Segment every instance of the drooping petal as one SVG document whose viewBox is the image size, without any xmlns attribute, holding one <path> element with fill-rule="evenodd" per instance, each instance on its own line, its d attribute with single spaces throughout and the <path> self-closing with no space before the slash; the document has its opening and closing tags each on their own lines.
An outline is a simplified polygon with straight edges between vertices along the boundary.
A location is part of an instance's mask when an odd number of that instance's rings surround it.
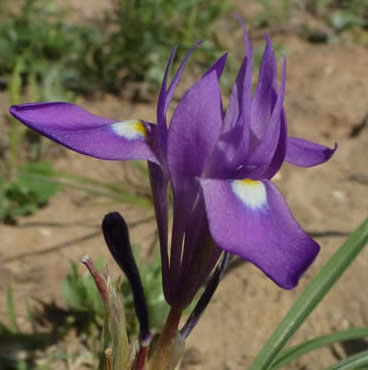
<svg viewBox="0 0 368 370">
<path fill-rule="evenodd" d="M 211 235 L 219 247 L 237 255 L 257 265 L 262 271 L 283 288 L 290 289 L 296 286 L 300 277 L 314 260 L 319 250 L 318 244 L 305 234 L 293 217 L 282 196 L 273 184 L 267 180 L 262 181 L 244 180 L 217 180 L 208 179 L 200 181 L 203 190 Z"/>
<path fill-rule="evenodd" d="M 268 123 L 271 117 L 274 101 L 274 90 L 276 86 L 277 69 L 276 60 L 269 37 L 267 35 L 266 40 L 266 45 L 260 69 L 256 89 L 252 100 L 251 113 L 252 118 L 251 121 L 251 126 L 253 134 L 260 140 L 262 139 Z"/>
<path fill-rule="evenodd" d="M 39 133 L 66 147 L 83 154 L 98 158 L 112 160 L 145 159 L 151 161 L 158 162 L 147 141 L 147 139 L 152 128 L 148 123 L 138 120 L 130 120 L 121 122 L 117 122 L 91 114 L 84 109 L 74 104 L 59 102 L 52 102 L 50 103 L 35 103 L 18 105 L 10 107 L 10 113 L 27 126 Z"/>
<path fill-rule="evenodd" d="M 329 148 L 320 144 L 311 142 L 300 138 L 288 137 L 287 144 L 287 148 L 285 160 L 297 166 L 302 167 L 310 167 L 318 165 L 328 161 L 332 156 L 335 152 L 337 148 L 336 142 L 333 149 Z"/>
</svg>

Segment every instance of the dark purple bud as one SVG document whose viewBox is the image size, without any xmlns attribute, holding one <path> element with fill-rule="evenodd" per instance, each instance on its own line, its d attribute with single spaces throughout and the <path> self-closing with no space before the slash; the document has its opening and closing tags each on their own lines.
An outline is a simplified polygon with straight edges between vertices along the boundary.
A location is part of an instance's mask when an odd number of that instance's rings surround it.
<svg viewBox="0 0 368 370">
<path fill-rule="evenodd" d="M 181 335 L 184 339 L 188 337 L 199 320 L 204 311 L 214 294 L 219 284 L 223 277 L 227 267 L 230 259 L 230 255 L 228 252 L 224 252 L 221 260 L 210 278 L 208 282 L 205 290 L 201 296 L 195 307 L 193 311 L 187 320 L 180 332 Z"/>
<path fill-rule="evenodd" d="M 148 309 L 145 297 L 142 283 L 136 263 L 132 252 L 127 224 L 120 214 L 117 211 L 106 215 L 103 220 L 102 227 L 106 243 L 113 257 L 125 274 L 131 286 L 133 294 L 136 314 L 140 324 L 140 340 L 142 344 L 150 340 L 151 336 L 149 329 Z"/>
</svg>

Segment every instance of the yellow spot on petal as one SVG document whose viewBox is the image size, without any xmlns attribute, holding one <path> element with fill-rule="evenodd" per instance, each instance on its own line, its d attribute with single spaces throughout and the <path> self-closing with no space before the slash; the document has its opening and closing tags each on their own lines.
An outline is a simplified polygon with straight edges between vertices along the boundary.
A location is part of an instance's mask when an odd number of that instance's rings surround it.
<svg viewBox="0 0 368 370">
<path fill-rule="evenodd" d="M 117 122 L 111 125 L 112 129 L 114 132 L 116 134 L 127 139 L 136 139 L 147 136 L 147 130 L 143 122 L 138 120 L 126 120 L 128 121 Z"/>
<path fill-rule="evenodd" d="M 246 178 L 247 179 L 238 180 L 242 183 L 246 185 L 254 185 L 256 186 L 260 184 L 260 181 L 256 180 L 254 180 Z"/>
<path fill-rule="evenodd" d="M 144 136 L 148 135 L 147 134 L 147 130 L 146 127 L 143 123 L 142 121 L 137 121 L 139 122 L 136 122 L 135 126 L 135 130 L 140 133 Z"/>
<path fill-rule="evenodd" d="M 244 179 L 238 180 L 233 181 L 232 185 L 232 189 L 235 194 L 247 208 L 254 210 L 265 208 L 267 205 L 267 194 L 265 185 L 260 181 L 249 179 Z"/>
</svg>

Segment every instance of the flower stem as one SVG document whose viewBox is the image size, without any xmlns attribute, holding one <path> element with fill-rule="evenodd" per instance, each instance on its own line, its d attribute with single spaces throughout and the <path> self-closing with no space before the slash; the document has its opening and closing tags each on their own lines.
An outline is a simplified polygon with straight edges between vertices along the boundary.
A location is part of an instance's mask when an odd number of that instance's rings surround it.
<svg viewBox="0 0 368 370">
<path fill-rule="evenodd" d="M 145 368 L 145 363 L 147 352 L 148 347 L 146 346 L 141 346 L 138 354 L 136 363 L 135 368 L 135 370 L 144 370 Z"/>
<path fill-rule="evenodd" d="M 151 364 L 150 370 L 169 370 L 170 358 L 173 351 L 176 340 L 178 333 L 178 327 L 182 311 L 171 308 L 164 328 L 161 334 L 157 345 L 155 349 Z"/>
</svg>

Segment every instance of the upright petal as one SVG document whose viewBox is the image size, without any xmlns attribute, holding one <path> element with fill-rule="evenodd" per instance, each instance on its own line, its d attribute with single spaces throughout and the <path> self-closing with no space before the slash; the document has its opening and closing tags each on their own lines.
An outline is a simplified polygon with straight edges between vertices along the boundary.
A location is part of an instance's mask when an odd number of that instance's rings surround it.
<svg viewBox="0 0 368 370">
<path fill-rule="evenodd" d="M 191 214 L 197 195 L 199 186 L 195 178 L 201 176 L 205 168 L 207 161 L 213 150 L 221 131 L 222 123 L 221 100 L 217 73 L 215 70 L 200 79 L 192 88 L 187 91 L 176 107 L 169 127 L 168 144 L 168 167 L 174 195 L 173 214 L 173 228 L 170 259 L 170 274 L 177 275 L 182 253 L 184 235 L 188 219 Z"/>
<path fill-rule="evenodd" d="M 255 179 L 272 178 L 282 165 L 285 156 L 286 150 L 287 130 L 285 114 L 283 110 L 283 104 L 285 92 L 286 76 L 286 63 L 284 59 L 283 72 L 279 94 L 277 95 L 273 91 L 273 98 L 275 101 L 271 117 L 267 127 L 261 140 L 250 155 L 245 164 L 244 168 L 238 171 L 237 178 L 242 177 L 248 177 Z"/>
<path fill-rule="evenodd" d="M 252 76 L 253 56 L 253 50 L 243 24 L 242 24 L 246 56 L 243 61 L 233 86 L 231 95 L 229 105 L 224 118 L 224 127 L 223 131 L 227 131 L 233 128 L 239 121 L 241 115 L 243 115 L 243 120 L 245 124 L 250 125 L 251 103 Z"/>
<path fill-rule="evenodd" d="M 310 167 L 318 165 L 328 161 L 332 156 L 335 152 L 337 148 L 336 142 L 333 149 L 331 149 L 318 143 L 314 143 L 300 138 L 288 137 L 287 144 L 287 148 L 285 160 L 297 166 L 302 167 Z"/>
<path fill-rule="evenodd" d="M 158 233 L 159 237 L 162 271 L 162 277 L 164 293 L 167 300 L 170 301 L 169 278 L 169 270 L 168 247 L 168 183 L 169 179 L 168 176 L 162 168 L 155 163 L 148 163 L 149 172 L 152 192 L 153 202 L 155 211 Z"/>
<path fill-rule="evenodd" d="M 168 166 L 174 189 L 179 188 L 185 188 L 185 183 L 189 181 L 193 182 L 195 177 L 201 175 L 207 160 L 213 150 L 221 131 L 222 123 L 221 100 L 217 73 L 214 71 L 199 80 L 193 87 L 188 90 L 178 104 L 174 112 L 169 129 L 168 142 Z"/>
<path fill-rule="evenodd" d="M 150 132 L 152 128 L 148 123 L 138 120 L 131 120 L 118 122 L 91 114 L 84 109 L 74 104 L 59 102 L 52 102 L 50 103 L 35 103 L 18 105 L 10 107 L 10 113 L 16 118 L 30 128 L 64 146 L 83 154 L 98 158 L 112 160 L 145 159 L 150 161 L 157 162 L 156 157 L 152 151 L 147 141 Z"/>
<path fill-rule="evenodd" d="M 266 37 L 266 45 L 259 73 L 256 89 L 252 100 L 251 115 L 252 116 L 251 123 L 252 131 L 259 141 L 262 139 L 268 123 L 271 117 L 274 101 L 274 91 L 276 87 L 277 71 L 276 60 L 269 37 Z"/>
<path fill-rule="evenodd" d="M 217 180 L 207 179 L 201 181 L 204 196 L 211 235 L 219 247 L 252 262 L 280 286 L 286 289 L 290 289 L 296 286 L 300 277 L 314 260 L 319 250 L 318 244 L 305 234 L 293 217 L 280 193 L 269 181 L 237 180 Z"/>
<path fill-rule="evenodd" d="M 199 41 L 191 48 L 183 60 L 170 84 L 170 85 L 167 91 L 165 102 L 164 110 L 166 116 L 166 113 L 171 102 L 173 98 L 176 87 L 179 82 L 185 66 L 187 62 L 195 50 L 201 45 L 202 41 Z"/>
<path fill-rule="evenodd" d="M 167 97 L 167 82 L 170 70 L 176 51 L 176 46 L 172 51 L 170 55 L 169 59 L 164 75 L 162 83 L 158 100 L 157 109 L 157 123 L 159 127 L 164 126 L 165 130 L 167 128 L 166 121 L 166 113 L 167 107 L 166 103 Z"/>
</svg>

